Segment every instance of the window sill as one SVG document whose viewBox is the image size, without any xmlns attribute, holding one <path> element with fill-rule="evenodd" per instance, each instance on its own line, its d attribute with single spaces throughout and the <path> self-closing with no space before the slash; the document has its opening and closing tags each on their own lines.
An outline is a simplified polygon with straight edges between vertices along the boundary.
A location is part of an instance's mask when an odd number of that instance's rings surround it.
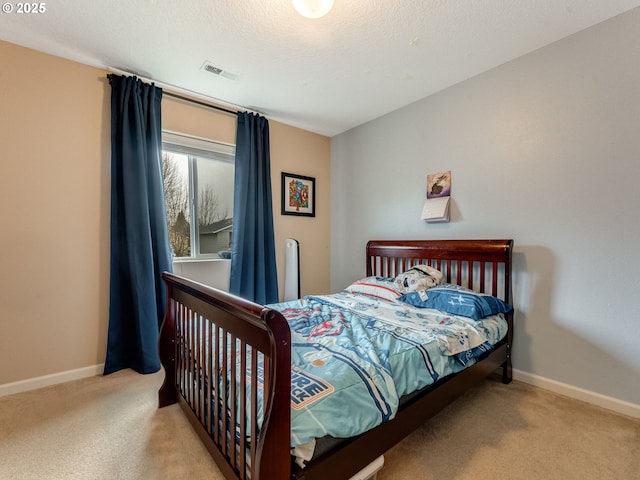
<svg viewBox="0 0 640 480">
<path fill-rule="evenodd" d="M 174 264 L 187 263 L 194 263 L 215 262 L 230 262 L 230 259 L 216 258 L 174 258 L 173 261 Z"/>
</svg>

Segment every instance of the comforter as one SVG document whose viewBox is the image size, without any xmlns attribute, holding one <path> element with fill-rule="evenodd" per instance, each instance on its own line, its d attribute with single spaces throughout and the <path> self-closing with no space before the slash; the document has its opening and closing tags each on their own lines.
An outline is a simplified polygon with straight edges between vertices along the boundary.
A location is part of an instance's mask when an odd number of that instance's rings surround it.
<svg viewBox="0 0 640 480">
<path fill-rule="evenodd" d="M 296 455 L 305 458 L 313 449 L 314 439 L 327 435 L 342 438 L 358 435 L 395 416 L 401 397 L 431 384 L 441 377 L 464 369 L 506 335 L 507 323 L 501 315 L 490 316 L 479 320 L 450 315 L 436 310 L 417 308 L 399 301 L 388 301 L 365 295 L 342 292 L 323 296 L 309 296 L 300 300 L 269 305 L 281 312 L 289 322 L 292 338 L 291 437 L 291 446 L 296 448 Z"/>
</svg>

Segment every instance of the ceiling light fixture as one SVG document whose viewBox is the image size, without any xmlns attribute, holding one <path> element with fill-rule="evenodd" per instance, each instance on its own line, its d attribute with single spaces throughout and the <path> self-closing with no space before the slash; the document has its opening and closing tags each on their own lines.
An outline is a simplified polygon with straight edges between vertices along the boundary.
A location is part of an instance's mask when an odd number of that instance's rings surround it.
<svg viewBox="0 0 640 480">
<path fill-rule="evenodd" d="M 292 0 L 292 3 L 296 11 L 301 15 L 305 17 L 314 19 L 319 18 L 327 14 L 332 8 L 335 0 Z"/>
</svg>

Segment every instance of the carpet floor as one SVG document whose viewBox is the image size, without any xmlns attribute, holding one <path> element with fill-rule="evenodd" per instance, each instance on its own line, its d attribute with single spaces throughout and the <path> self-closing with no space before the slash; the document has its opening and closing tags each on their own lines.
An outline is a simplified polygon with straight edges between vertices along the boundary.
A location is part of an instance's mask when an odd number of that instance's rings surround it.
<svg viewBox="0 0 640 480">
<path fill-rule="evenodd" d="M 489 379 L 461 397 L 385 454 L 384 468 L 378 473 L 378 480 L 608 480 L 640 480 L 640 421 L 515 381 L 510 386 Z M 94 377 L 0 398 L 0 480 L 68 479 L 79 480 L 159 480 L 169 479 L 222 480 L 221 474 L 177 405 L 157 409 L 157 390 L 163 380 L 163 373 L 142 376 L 127 370 L 104 377 Z"/>
</svg>

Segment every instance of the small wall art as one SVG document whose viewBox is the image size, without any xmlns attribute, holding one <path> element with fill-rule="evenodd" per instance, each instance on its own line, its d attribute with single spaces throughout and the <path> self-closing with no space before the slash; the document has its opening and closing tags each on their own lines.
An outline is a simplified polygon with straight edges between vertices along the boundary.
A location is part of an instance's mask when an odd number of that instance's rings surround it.
<svg viewBox="0 0 640 480">
<path fill-rule="evenodd" d="M 434 174 L 429 174 L 427 177 L 427 198 L 434 198 L 450 196 L 451 192 L 451 171 L 447 171 Z"/>
<path fill-rule="evenodd" d="M 315 178 L 290 173 L 282 172 L 282 176 L 281 180 L 282 184 L 282 215 L 294 215 L 315 217 Z"/>
<path fill-rule="evenodd" d="M 442 222 L 449 222 L 450 216 L 451 175 L 451 171 L 447 171 L 434 174 L 427 175 L 427 188 L 425 201 L 423 207 L 421 218 L 429 223 Z"/>
</svg>

